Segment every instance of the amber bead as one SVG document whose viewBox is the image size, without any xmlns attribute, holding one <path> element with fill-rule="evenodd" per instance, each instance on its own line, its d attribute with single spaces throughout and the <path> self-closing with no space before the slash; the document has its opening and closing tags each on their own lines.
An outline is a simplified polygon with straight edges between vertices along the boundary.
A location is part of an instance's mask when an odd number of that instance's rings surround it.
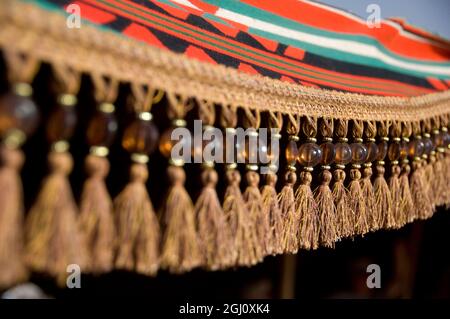
<svg viewBox="0 0 450 319">
<path fill-rule="evenodd" d="M 330 165 L 334 162 L 336 153 L 335 145 L 333 143 L 329 142 L 325 142 L 320 145 L 320 147 L 322 151 L 322 158 L 320 164 L 325 165 Z"/>
<path fill-rule="evenodd" d="M 405 141 L 401 141 L 400 143 L 400 147 L 399 160 L 403 161 L 404 160 L 408 157 L 409 147 L 408 143 Z"/>
<path fill-rule="evenodd" d="M 245 150 L 244 154 L 245 158 L 245 163 L 250 164 L 257 164 L 258 160 L 258 137 L 259 136 L 255 135 L 254 136 L 250 136 L 245 139 Z"/>
<path fill-rule="evenodd" d="M 352 158 L 352 149 L 351 149 L 349 144 L 345 143 L 337 143 L 335 146 L 335 153 L 336 151 L 335 159 L 335 163 L 342 165 L 345 165 L 351 162 Z"/>
<path fill-rule="evenodd" d="M 31 135 L 35 130 L 39 121 L 39 112 L 37 107 L 31 98 L 18 95 L 14 93 L 7 93 L 0 97 L 0 136 L 12 129 L 18 129 L 22 131 L 27 135 Z"/>
<path fill-rule="evenodd" d="M 322 150 L 317 144 L 313 143 L 303 143 L 299 148 L 299 153 L 298 160 L 300 164 L 301 165 L 305 167 L 313 167 L 320 163 L 320 162 L 322 158 Z"/>
<path fill-rule="evenodd" d="M 378 148 L 375 142 L 369 142 L 365 144 L 365 146 L 368 152 L 366 162 L 374 162 L 377 158 L 378 152 Z"/>
<path fill-rule="evenodd" d="M 393 142 L 389 144 L 388 151 L 388 157 L 390 161 L 398 161 L 400 157 L 400 149 L 401 147 L 400 142 Z"/>
<path fill-rule="evenodd" d="M 424 153 L 424 142 L 421 140 L 423 139 L 415 139 L 409 142 L 409 156 L 412 158 L 417 157 L 421 157 Z"/>
<path fill-rule="evenodd" d="M 295 165 L 297 159 L 299 155 L 299 151 L 297 145 L 297 144 L 295 141 L 291 140 L 292 141 L 289 141 L 287 147 L 286 145 L 285 157 L 286 155 L 286 160 L 288 165 Z"/>
<path fill-rule="evenodd" d="M 377 144 L 377 148 L 378 148 L 376 160 L 379 161 L 383 161 L 386 157 L 388 150 L 388 145 L 387 141 L 381 141 Z"/>
<path fill-rule="evenodd" d="M 60 141 L 67 140 L 71 138 L 74 132 L 77 122 L 77 116 L 76 112 L 75 107 L 71 106 L 57 105 L 51 113 L 48 119 L 46 130 L 47 138 L 51 144 Z"/>
<path fill-rule="evenodd" d="M 191 141 L 189 137 L 182 135 L 183 136 L 176 135 L 172 140 L 172 133 L 175 128 L 168 128 L 162 135 L 159 141 L 159 150 L 161 154 L 167 158 L 171 158 L 171 155 L 172 149 L 175 145 L 179 145 L 182 149 L 182 151 L 186 150 L 186 151 L 190 149 L 191 147 Z M 180 154 L 178 155 L 184 155 L 184 153 Z"/>
<path fill-rule="evenodd" d="M 360 143 L 353 143 L 350 145 L 352 153 L 352 158 L 351 162 L 354 164 L 362 164 L 366 161 L 368 153 L 367 149 L 364 144 Z"/>
<path fill-rule="evenodd" d="M 423 138 L 424 148 L 424 154 L 425 154 L 429 155 L 433 150 L 434 152 L 434 145 L 431 139 L 432 138 L 426 137 L 428 138 Z"/>
<path fill-rule="evenodd" d="M 157 145 L 159 134 L 158 130 L 153 121 L 137 118 L 127 126 L 124 132 L 122 140 L 122 144 L 123 148 L 129 152 L 130 154 L 134 153 L 143 154 L 147 155 L 152 153 L 155 149 Z"/>
<path fill-rule="evenodd" d="M 442 132 L 438 133 L 433 135 L 433 142 L 436 148 L 441 147 L 443 147 L 443 143 L 444 144 Z"/>
<path fill-rule="evenodd" d="M 114 113 L 108 113 L 97 110 L 89 122 L 86 133 L 87 141 L 90 146 L 102 146 L 109 147 L 112 143 L 116 135 L 118 127 L 117 121 Z"/>
</svg>

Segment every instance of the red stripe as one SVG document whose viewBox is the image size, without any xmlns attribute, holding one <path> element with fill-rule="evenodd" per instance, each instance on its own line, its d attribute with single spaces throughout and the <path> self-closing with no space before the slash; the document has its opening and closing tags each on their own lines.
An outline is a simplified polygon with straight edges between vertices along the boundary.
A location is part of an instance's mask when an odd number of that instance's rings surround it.
<svg viewBox="0 0 450 319">
<path fill-rule="evenodd" d="M 283 0 L 283 6 L 272 0 L 241 0 L 241 1 L 263 10 L 271 12 L 283 17 L 317 28 L 339 33 L 366 35 L 376 39 L 389 50 L 402 56 L 409 58 L 443 62 L 447 62 L 450 58 L 450 48 L 447 46 L 446 48 L 406 37 L 402 35 L 398 29 L 382 21 L 380 28 L 369 28 L 366 24 L 329 10 L 324 9 L 315 5 L 309 3 L 296 0 Z"/>
<path fill-rule="evenodd" d="M 438 90 L 443 91 L 447 90 L 447 87 L 443 82 L 436 78 L 428 77 L 427 78 L 428 82 L 434 87 Z"/>
<path fill-rule="evenodd" d="M 373 94 L 406 95 L 415 95 L 421 92 L 430 92 L 430 90 L 422 88 L 408 86 L 397 82 L 384 80 L 377 82 L 383 82 L 379 84 L 390 88 L 393 88 L 392 84 L 395 83 L 395 89 L 391 92 L 398 92 L 397 94 L 393 93 L 390 93 L 380 90 L 380 87 L 375 87 L 376 79 L 365 77 L 358 77 L 367 82 L 360 82 L 357 84 L 374 89 L 367 90 L 358 88 L 349 88 L 343 85 L 337 84 L 333 84 L 329 82 L 308 77 L 307 75 L 302 77 L 310 81 L 320 83 L 323 85 L 332 86 L 337 88 L 350 90 L 358 92 L 372 92 Z M 164 28 L 163 31 L 178 37 L 186 39 L 201 46 L 209 48 L 218 52 L 222 52 L 227 55 L 242 59 L 242 56 L 233 54 L 225 50 L 219 50 L 216 46 L 207 44 L 201 41 L 202 34 L 192 34 L 192 38 L 187 38 L 183 35 Z M 155 27 L 157 26 L 136 16 L 128 14 L 119 9 L 116 9 L 104 4 L 96 2 L 92 0 L 84 0 L 95 3 L 98 6 L 103 7 L 107 9 L 139 22 L 145 25 Z M 170 26 L 176 29 L 191 33 L 193 32 L 167 23 L 135 9 L 128 8 L 128 10 L 140 15 L 150 20 L 158 21 L 158 23 Z M 298 78 L 302 76 L 288 71 L 281 71 L 277 69 L 250 59 L 249 62 L 255 64 L 261 65 L 263 67 Z M 348 83 L 352 82 L 354 85 L 354 80 L 339 78 L 338 80 L 342 83 Z M 127 8 L 123 4 L 113 1 L 109 1 L 118 7 Z M 333 75 L 327 76 L 323 75 L 322 77 L 332 80 L 336 80 Z M 271 63 L 280 65 L 279 61 L 267 59 L 266 60 Z M 156 15 L 166 18 L 168 17 L 157 13 L 152 11 Z M 199 32 L 208 33 L 204 30 L 196 28 Z M 350 76 L 347 74 L 342 74 L 347 77 L 356 78 L 356 76 Z M 311 69 L 313 68 L 308 65 L 303 65 Z M 242 47 L 242 43 L 238 43 L 236 44 Z M 268 52 L 261 52 L 268 56 Z M 279 56 L 273 57 L 280 60 Z M 307 73 L 312 73 L 307 71 L 301 71 Z M 229 42 L 233 42 L 228 39 L 225 39 Z M 214 40 L 209 40 L 213 42 L 218 42 Z M 266 58 L 258 57 L 263 60 Z M 181 22 L 178 20 L 171 20 L 174 21 Z M 148 8 L 143 8 L 147 10 L 148 12 Z M 326 70 L 322 70 L 328 73 Z"/>
</svg>

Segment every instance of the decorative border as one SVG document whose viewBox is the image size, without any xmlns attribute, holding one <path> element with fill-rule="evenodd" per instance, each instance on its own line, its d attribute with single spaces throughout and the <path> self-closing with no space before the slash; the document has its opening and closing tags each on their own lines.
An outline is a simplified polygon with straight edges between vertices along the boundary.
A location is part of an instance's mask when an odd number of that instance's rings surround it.
<svg viewBox="0 0 450 319">
<path fill-rule="evenodd" d="M 249 75 L 221 65 L 214 65 L 188 58 L 182 55 L 152 47 L 140 42 L 128 39 L 118 34 L 85 24 L 79 29 L 67 29 L 65 16 L 59 12 L 45 10 L 33 4 L 10 0 L 0 2 L 0 47 L 10 50 L 31 54 L 40 60 L 54 64 L 63 64 L 85 73 L 109 76 L 123 82 L 131 82 L 139 84 L 149 84 L 163 90 L 227 105 L 231 104 L 261 111 L 269 111 L 341 119 L 416 121 L 429 118 L 450 112 L 450 91 L 435 93 L 414 97 L 384 97 L 342 92 L 306 87 L 256 75 Z"/>
</svg>

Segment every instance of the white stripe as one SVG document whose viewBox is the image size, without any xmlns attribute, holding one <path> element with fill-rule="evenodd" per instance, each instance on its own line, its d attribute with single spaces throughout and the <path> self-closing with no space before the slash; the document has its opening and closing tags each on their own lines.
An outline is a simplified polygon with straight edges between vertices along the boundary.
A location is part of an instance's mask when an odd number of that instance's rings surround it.
<svg viewBox="0 0 450 319">
<path fill-rule="evenodd" d="M 443 75 L 450 76 L 450 67 L 435 66 L 416 64 L 412 62 L 407 62 L 399 60 L 388 55 L 381 51 L 376 47 L 368 44 L 360 43 L 354 41 L 341 39 L 334 39 L 290 29 L 257 19 L 246 16 L 220 7 L 216 12 L 215 15 L 247 26 L 251 28 L 260 30 L 269 33 L 292 39 L 335 50 L 352 54 L 374 58 L 384 62 L 387 64 L 405 69 Z"/>
<path fill-rule="evenodd" d="M 204 11 L 202 10 L 193 4 L 188 0 L 172 0 L 170 1 L 189 7 L 200 11 Z"/>
</svg>

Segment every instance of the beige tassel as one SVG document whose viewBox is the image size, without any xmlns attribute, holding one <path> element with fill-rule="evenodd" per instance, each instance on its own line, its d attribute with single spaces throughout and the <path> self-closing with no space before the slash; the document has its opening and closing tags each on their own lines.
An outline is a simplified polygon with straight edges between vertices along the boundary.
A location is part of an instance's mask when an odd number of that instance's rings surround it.
<svg viewBox="0 0 450 319">
<path fill-rule="evenodd" d="M 234 255 L 235 264 L 242 266 L 250 266 L 255 264 L 260 261 L 260 256 L 257 254 L 258 246 L 256 231 L 255 226 L 247 210 L 239 185 L 241 180 L 241 176 L 237 170 L 231 169 L 227 171 L 227 177 L 228 185 L 225 194 L 223 206 L 224 213 L 228 224 L 230 228 L 232 238 L 234 239 L 232 244 Z"/>
<path fill-rule="evenodd" d="M 22 151 L 16 148 L 12 148 L 2 145 L 0 149 L 1 166 L 0 171 L 0 290 L 2 290 L 27 279 L 28 274 L 23 259 L 23 221 L 24 217 L 23 206 L 23 192 L 19 172 L 24 162 L 24 156 Z"/>
<path fill-rule="evenodd" d="M 295 206 L 295 199 L 293 187 L 296 183 L 297 177 L 294 171 L 287 171 L 285 175 L 285 184 L 278 196 L 278 199 L 280 206 L 282 218 L 282 244 L 283 252 L 288 253 L 295 253 L 298 251 L 299 245 L 298 241 L 299 235 L 298 236 L 300 218 L 298 211 Z"/>
<path fill-rule="evenodd" d="M 58 284 L 62 285 L 66 283 L 67 266 L 71 264 L 78 264 L 83 271 L 88 270 L 86 262 L 86 250 L 77 224 L 77 209 L 68 180 L 68 176 L 73 166 L 73 161 L 70 153 L 52 151 L 48 157 L 51 174 L 43 181 L 41 189 L 36 201 L 28 215 L 26 223 L 26 259 L 29 266 L 35 271 L 49 274 L 57 278 Z"/>
<path fill-rule="evenodd" d="M 401 207 L 400 206 L 402 219 L 403 224 L 410 223 L 416 219 L 415 211 L 411 194 L 409 183 L 409 175 L 411 171 L 410 166 L 406 163 L 403 167 L 401 175 L 399 181 L 399 188 Z"/>
<path fill-rule="evenodd" d="M 195 221 L 195 213 L 192 201 L 184 186 L 186 176 L 182 167 L 171 165 L 168 168 L 168 177 L 171 185 L 169 189 L 160 214 L 165 231 L 163 242 L 161 258 L 161 267 L 175 273 L 185 272 L 202 265 L 202 260 L 196 228 Z"/>
<path fill-rule="evenodd" d="M 378 224 L 380 228 L 386 227 L 388 223 L 388 219 L 392 219 L 392 198 L 389 187 L 384 177 L 385 169 L 383 165 L 379 164 L 376 166 L 377 174 L 373 185 L 374 191 L 374 204 L 375 208 L 374 213 L 374 219 L 376 219 Z"/>
<path fill-rule="evenodd" d="M 350 209 L 349 204 L 348 191 L 344 185 L 344 181 L 346 176 L 344 170 L 340 169 L 336 169 L 334 172 L 334 178 L 335 182 L 333 186 L 333 190 L 332 193 L 336 209 L 336 232 L 338 238 L 343 238 L 351 236 L 353 233 L 353 224 L 354 218 L 353 211 Z"/>
<path fill-rule="evenodd" d="M 372 174 L 372 170 L 371 166 L 364 165 L 363 174 L 363 178 L 361 182 L 362 195 L 365 199 L 365 209 L 367 217 L 367 221 L 370 231 L 374 231 L 379 229 L 381 227 L 378 223 L 378 218 L 375 208 L 375 196 L 371 179 Z"/>
<path fill-rule="evenodd" d="M 134 270 L 140 273 L 148 275 L 155 275 L 158 269 L 158 260 L 160 233 L 159 225 L 151 202 L 145 184 L 148 178 L 148 170 L 146 164 L 135 163 L 131 165 L 130 174 L 130 181 L 118 196 L 114 199 L 114 206 L 117 234 L 117 252 L 115 260 L 115 267 L 119 269 L 130 270 Z"/>
<path fill-rule="evenodd" d="M 109 272 L 113 266 L 113 256 L 115 233 L 114 223 L 112 211 L 112 201 L 106 187 L 104 178 L 106 177 L 109 171 L 109 163 L 106 158 L 93 155 L 88 155 L 86 159 L 86 169 L 89 176 L 84 184 L 81 198 L 79 223 L 81 230 L 86 241 L 88 258 L 91 272 L 96 273 Z"/>
<path fill-rule="evenodd" d="M 430 191 L 429 195 L 433 194 L 434 195 L 431 199 L 436 206 L 439 206 L 445 204 L 445 193 L 448 188 L 448 185 L 446 185 L 446 174 L 445 170 L 448 169 L 445 162 L 443 153 L 438 152 L 436 157 L 432 156 L 432 162 L 427 165 L 427 170 L 426 174 L 430 187 Z"/>
<path fill-rule="evenodd" d="M 267 235 L 267 254 L 275 255 L 283 253 L 283 243 L 282 238 L 283 233 L 282 225 L 283 227 L 282 213 L 278 203 L 277 194 L 275 187 L 277 180 L 277 176 L 273 173 L 268 173 L 266 176 L 266 185 L 264 185 L 262 190 L 263 216 L 267 216 L 269 223 L 269 229 Z"/>
<path fill-rule="evenodd" d="M 248 185 L 243 195 L 244 199 L 246 203 L 248 214 L 250 215 L 251 221 L 255 225 L 257 239 L 256 254 L 261 261 L 267 253 L 267 243 L 269 228 L 269 216 L 264 214 L 262 199 L 260 191 L 258 187 L 260 179 L 258 173 L 250 170 L 246 174 L 247 183 Z"/>
<path fill-rule="evenodd" d="M 389 179 L 389 188 L 391 196 L 391 200 L 392 206 L 386 217 L 385 224 L 385 228 L 396 228 L 400 227 L 399 221 L 401 214 L 400 205 L 401 207 L 400 196 L 400 184 L 399 177 L 401 170 L 397 163 L 394 163 L 392 167 L 392 173 Z"/>
<path fill-rule="evenodd" d="M 352 211 L 354 215 L 354 233 L 360 235 L 366 234 L 369 230 L 369 225 L 367 219 L 367 215 L 365 203 L 365 199 L 363 195 L 360 183 L 361 176 L 361 172 L 356 168 L 352 168 L 350 171 L 350 175 L 351 181 L 349 187 L 349 206 Z"/>
<path fill-rule="evenodd" d="M 415 214 L 418 218 L 422 219 L 426 219 L 431 217 L 433 211 L 432 208 L 432 204 L 428 197 L 427 190 L 425 184 L 425 176 L 421 164 L 421 160 L 414 160 L 413 165 L 413 172 L 410 181 L 410 185 L 412 198 L 414 203 L 414 207 L 416 211 Z"/>
<path fill-rule="evenodd" d="M 314 193 L 315 200 L 318 206 L 319 216 L 319 229 L 320 243 L 322 246 L 329 247 L 333 248 L 337 240 L 336 229 L 336 209 L 334 204 L 333 197 L 332 193 L 330 189 L 329 184 L 332 178 L 332 174 L 327 170 L 323 170 L 321 173 L 321 185 L 317 187 Z"/>
<path fill-rule="evenodd" d="M 300 185 L 297 190 L 295 196 L 295 200 L 296 206 L 300 220 L 299 229 L 299 248 L 310 250 L 311 249 L 317 249 L 319 245 L 319 215 L 317 203 L 315 202 L 311 187 L 312 177 L 310 172 L 306 171 L 302 171 L 300 174 Z"/>
<path fill-rule="evenodd" d="M 206 168 L 202 173 L 203 188 L 199 197 L 195 205 L 195 213 L 197 221 L 198 236 L 200 240 L 200 247 L 206 268 L 213 270 L 221 269 L 231 265 L 232 261 L 230 242 L 232 240 L 230 231 L 225 220 L 225 216 L 219 201 L 215 188 L 218 181 L 217 172 L 211 168 Z"/>
</svg>

